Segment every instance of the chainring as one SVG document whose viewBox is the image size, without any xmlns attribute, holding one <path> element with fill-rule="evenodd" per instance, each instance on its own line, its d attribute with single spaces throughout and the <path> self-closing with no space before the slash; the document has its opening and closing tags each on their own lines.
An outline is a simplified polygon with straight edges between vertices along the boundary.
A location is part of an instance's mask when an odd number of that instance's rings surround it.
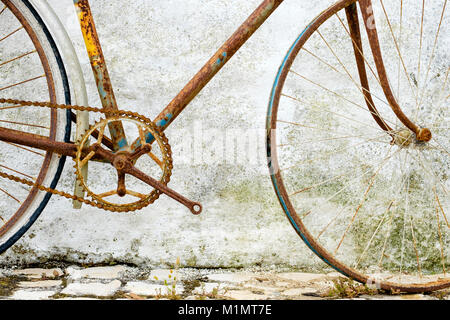
<svg viewBox="0 0 450 320">
<path fill-rule="evenodd" d="M 136 127 L 140 141 L 146 141 L 140 146 L 151 145 L 148 141 L 149 136 L 153 137 L 151 152 L 147 153 L 150 160 L 160 168 L 161 174 L 158 180 L 165 185 L 169 182 L 173 167 L 172 160 L 172 152 L 167 138 L 164 133 L 159 131 L 155 124 L 144 116 L 133 113 L 128 113 L 108 117 L 95 123 L 85 132 L 77 146 L 77 151 L 74 159 L 75 165 L 76 177 L 78 182 L 93 201 L 103 208 L 110 211 L 133 211 L 141 209 L 151 204 L 159 198 L 161 191 L 152 188 L 151 192 L 137 192 L 127 188 L 127 195 L 122 197 L 118 196 L 117 189 L 111 189 L 106 183 L 102 183 L 103 175 L 106 175 L 108 170 L 98 172 L 97 186 L 94 189 L 92 182 L 88 182 L 81 172 L 84 165 L 88 162 L 94 162 L 89 157 L 93 155 L 92 151 L 88 156 L 83 152 L 86 146 L 91 145 L 102 145 L 102 140 L 107 139 L 106 134 L 108 124 L 119 121 Z M 100 192 L 98 190 L 103 187 L 108 187 L 108 190 Z M 158 147 L 159 151 L 157 156 L 154 151 L 154 147 Z M 130 153 L 125 149 L 115 153 Z M 139 198 L 135 201 L 130 200 L 130 198 Z M 96 140 L 93 144 L 91 140 Z"/>
</svg>

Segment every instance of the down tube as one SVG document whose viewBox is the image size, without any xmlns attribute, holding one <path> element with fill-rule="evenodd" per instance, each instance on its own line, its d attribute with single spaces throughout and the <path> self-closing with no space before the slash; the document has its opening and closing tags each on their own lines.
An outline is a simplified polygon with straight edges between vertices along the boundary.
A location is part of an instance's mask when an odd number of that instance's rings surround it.
<svg viewBox="0 0 450 320">
<path fill-rule="evenodd" d="M 284 0 L 264 0 L 261 4 L 209 60 L 181 91 L 167 106 L 158 116 L 154 121 L 161 130 L 165 130 L 170 124 L 184 109 L 206 85 L 240 48 L 267 19 Z"/>
</svg>

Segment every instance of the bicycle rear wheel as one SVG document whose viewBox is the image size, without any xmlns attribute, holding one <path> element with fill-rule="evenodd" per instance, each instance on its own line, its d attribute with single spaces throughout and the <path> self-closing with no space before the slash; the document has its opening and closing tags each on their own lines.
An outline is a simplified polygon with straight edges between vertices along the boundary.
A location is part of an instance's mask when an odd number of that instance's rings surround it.
<svg viewBox="0 0 450 320">
<path fill-rule="evenodd" d="M 70 91 L 65 69 L 56 45 L 43 21 L 28 0 L 0 0 L 0 97 L 5 98 L 70 104 Z M 48 203 L 51 194 L 40 191 L 35 187 L 28 187 L 0 177 L 0 253 L 9 248 L 30 228 Z M 66 159 L 50 153 L 1 141 L 0 171 L 34 181 L 40 184 L 55 188 L 60 176 Z M 71 125 L 70 118 L 70 111 L 55 110 L 9 105 L 0 105 L 0 123 L 3 127 L 46 136 L 53 140 L 69 142 Z"/>
<path fill-rule="evenodd" d="M 367 71 L 368 87 L 362 85 L 355 57 L 355 41 L 352 37 L 346 15 L 351 5 L 354 11 L 358 1 L 341 0 L 320 14 L 295 41 L 284 60 L 277 75 L 270 100 L 267 122 L 267 148 L 271 178 L 282 208 L 296 231 L 305 242 L 321 259 L 343 274 L 364 283 L 374 284 L 379 288 L 415 292 L 429 291 L 449 287 L 450 226 L 448 221 L 450 172 L 448 119 L 449 34 L 447 0 L 430 2 L 418 1 L 391 1 L 373 0 L 373 11 L 384 61 L 390 84 L 403 111 L 417 124 L 431 129 L 433 137 L 429 143 L 418 142 L 396 117 L 385 99 L 361 18 L 359 22 L 363 43 L 359 50 Z M 375 120 L 369 105 L 376 105 L 378 115 L 389 130 L 384 130 Z M 372 96 L 372 102 L 364 99 L 367 92 Z"/>
</svg>

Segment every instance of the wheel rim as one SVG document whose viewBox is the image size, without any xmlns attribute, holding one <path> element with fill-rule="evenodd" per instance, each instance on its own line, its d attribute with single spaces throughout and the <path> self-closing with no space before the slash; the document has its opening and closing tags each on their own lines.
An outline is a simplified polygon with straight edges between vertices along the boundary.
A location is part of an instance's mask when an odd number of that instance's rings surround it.
<svg viewBox="0 0 450 320">
<path fill-rule="evenodd" d="M 12 43 L 16 41 L 28 39 L 20 44 L 24 46 L 18 51 L 14 47 L 8 52 L 3 52 L 4 56 L 10 55 L 0 67 L 13 69 L 18 67 L 22 68 L 28 60 L 33 67 L 26 68 L 22 73 L 18 72 L 1 86 L 0 93 L 18 99 L 22 97 L 26 99 L 31 96 L 35 99 L 47 100 L 53 102 L 58 101 L 52 71 L 42 45 L 30 24 L 17 7 L 10 0 L 4 0 L 0 3 L 5 30 L 9 29 L 2 41 Z M 11 233 L 24 225 L 20 221 L 31 213 L 29 209 L 36 199 L 39 192 L 36 187 L 30 188 L 23 194 L 19 195 L 8 189 L 9 185 L 3 183 L 1 194 L 12 203 L 9 212 L 2 212 L 0 231 L 0 237 L 9 238 Z M 36 123 L 21 121 L 15 129 L 33 133 L 43 134 L 54 140 L 57 132 L 57 112 L 53 110 L 42 113 L 15 110 L 14 106 L 2 106 L 3 117 L 7 111 L 6 117 L 13 117 L 19 119 L 22 111 L 22 117 L 27 120 L 34 117 L 40 121 Z M 38 151 L 31 148 L 25 148 L 10 145 L 6 146 L 13 149 L 4 151 L 8 155 L 15 151 L 26 155 L 30 163 L 37 162 L 39 170 L 34 170 L 34 174 L 18 166 L 2 163 L 2 170 L 33 180 L 40 184 L 46 179 L 52 159 L 52 154 Z M 40 69 L 41 73 L 29 73 L 24 79 L 23 74 L 32 69 L 35 70 Z M 48 119 L 41 123 L 42 118 Z"/>
<path fill-rule="evenodd" d="M 375 256 L 376 248 L 385 255 L 393 246 L 387 225 L 391 224 L 391 232 L 393 223 L 395 217 L 399 218 L 398 214 L 400 205 L 396 203 L 397 209 L 384 203 L 385 215 L 382 211 L 377 217 L 384 217 L 385 221 L 380 218 L 378 220 L 366 218 L 366 222 L 360 217 L 367 206 L 371 205 L 374 209 L 376 202 L 381 205 L 382 201 L 377 201 L 372 198 L 367 199 L 381 183 L 381 174 L 380 163 L 384 169 L 383 157 L 378 157 L 379 161 L 377 166 L 372 166 L 372 172 L 368 172 L 365 177 L 367 183 L 360 185 L 366 187 L 359 190 L 360 199 L 349 206 L 353 210 L 345 209 L 344 205 L 336 200 L 336 193 L 342 194 L 352 188 L 344 186 L 349 183 L 351 179 L 343 180 L 341 188 L 335 189 L 331 193 L 331 181 L 337 181 L 343 172 L 338 170 L 343 162 L 349 165 L 354 179 L 358 172 L 352 165 L 350 157 L 342 155 L 348 146 L 337 143 L 333 147 L 337 150 L 341 147 L 341 154 L 339 159 L 336 155 L 334 161 L 324 161 L 325 165 L 320 171 L 315 163 L 321 157 L 326 159 L 331 158 L 334 152 L 332 147 L 328 153 L 320 149 L 320 145 L 327 145 L 332 140 L 336 141 L 345 140 L 347 135 L 352 135 L 354 144 L 360 143 L 359 157 L 367 156 L 375 154 L 363 149 L 369 147 L 368 142 L 362 143 L 356 139 L 358 135 L 368 133 L 359 131 L 342 132 L 342 125 L 338 126 L 344 118 L 348 126 L 355 127 L 365 124 L 372 126 L 377 124 L 369 117 L 358 117 L 353 113 L 346 114 L 342 112 L 346 106 L 342 101 L 352 104 L 352 97 L 349 93 L 341 94 L 351 86 L 357 87 L 354 80 L 358 83 L 358 74 L 348 70 L 348 66 L 356 67 L 353 56 L 353 64 L 348 64 L 349 59 L 342 58 L 336 53 L 345 51 L 343 37 L 329 38 L 330 30 L 335 31 L 340 26 L 342 34 L 348 34 L 343 26 L 346 22 L 344 8 L 355 1 L 340 1 L 325 11 L 311 23 L 295 42 L 289 51 L 276 78 L 269 106 L 267 129 L 268 155 L 270 172 L 275 191 L 285 212 L 296 231 L 310 248 L 323 260 L 340 272 L 359 281 L 367 283 L 373 283 L 384 289 L 398 289 L 404 291 L 422 291 L 439 289 L 450 286 L 450 281 L 447 275 L 448 263 L 448 258 L 446 242 L 448 238 L 448 225 L 444 225 L 447 217 L 448 200 L 442 196 L 443 190 L 447 190 L 448 180 L 442 182 L 442 175 L 439 184 L 444 186 L 427 187 L 423 189 L 428 191 L 427 199 L 436 198 L 434 207 L 422 205 L 422 207 L 428 207 L 427 215 L 423 214 L 412 215 L 410 210 L 403 210 L 409 212 L 400 217 L 405 221 L 406 230 L 410 230 L 408 234 L 404 230 L 401 238 L 403 245 L 399 246 L 403 253 L 397 254 L 390 259 L 400 277 L 394 277 L 389 279 L 387 275 L 383 275 L 378 272 L 367 272 L 366 270 L 375 265 L 374 260 L 364 261 L 368 255 Z M 409 31 L 405 23 L 406 18 L 393 18 L 391 14 L 395 11 L 395 7 L 389 8 L 381 1 L 373 1 L 374 5 L 375 19 L 378 30 L 385 31 L 385 33 L 398 36 L 394 42 L 394 52 L 398 50 L 402 54 L 402 50 L 408 43 L 402 35 Z M 435 76 L 435 69 L 427 63 L 433 59 L 425 59 L 426 55 L 425 43 L 429 44 L 425 38 L 425 33 L 427 22 L 422 22 L 422 27 L 418 38 L 421 43 L 420 48 L 421 53 L 414 62 L 417 70 L 422 65 L 421 81 L 418 75 L 415 79 L 419 84 L 416 91 L 422 91 L 422 101 L 431 101 L 436 104 L 435 100 L 430 99 L 431 93 L 430 86 L 420 85 L 420 83 L 427 83 L 426 79 Z M 387 163 L 408 163 L 408 166 L 403 165 L 397 168 L 405 170 L 404 176 L 408 175 L 412 176 L 413 170 L 406 172 L 405 168 L 414 165 L 416 169 L 424 166 L 420 160 L 412 161 L 412 157 L 404 156 L 413 153 L 420 153 L 424 156 L 431 157 L 436 150 L 428 151 L 420 150 L 420 148 L 406 148 L 397 144 L 391 147 L 390 151 L 386 153 L 389 147 L 385 147 L 384 157 L 394 156 L 394 151 L 397 158 L 395 162 L 388 159 Z M 352 76 L 355 78 L 347 81 L 347 86 L 337 87 L 338 89 L 331 90 L 323 84 L 328 80 L 319 78 L 315 73 L 316 78 L 311 77 L 311 73 L 306 76 L 302 74 L 306 70 L 315 68 L 319 63 L 323 66 L 328 66 L 328 73 L 341 73 L 340 77 L 334 76 L 334 81 L 342 81 L 343 78 Z M 433 218 L 438 221 L 433 231 L 434 243 L 437 247 L 433 254 L 425 253 L 424 231 L 418 228 L 418 219 Z M 448 105 L 444 99 L 439 109 L 445 115 L 427 112 L 436 118 L 425 117 L 422 109 L 426 111 L 426 107 L 422 108 L 423 102 L 419 107 L 414 106 L 407 108 L 410 114 L 416 113 L 413 119 L 429 123 L 434 124 L 442 122 L 448 112 Z M 396 58 L 394 66 L 395 74 L 400 75 L 390 82 L 396 84 L 395 89 L 401 88 L 403 90 L 396 90 L 397 93 L 404 92 L 409 86 L 408 82 L 413 82 L 411 77 L 402 76 L 404 69 L 409 70 L 410 66 L 403 58 Z M 446 56 L 442 53 L 445 46 L 434 45 L 434 39 L 441 39 L 434 32 L 430 47 L 430 56 L 440 56 L 440 61 L 444 61 L 444 72 L 440 79 L 444 84 L 444 92 L 447 85 L 448 69 Z M 434 27 L 441 34 L 446 34 L 447 27 L 444 22 L 447 15 L 446 6 L 446 1 L 443 0 L 441 4 L 434 7 L 434 16 L 439 13 L 439 17 Z M 347 216 L 347 221 L 342 220 L 340 233 L 336 231 L 333 235 L 328 234 L 333 223 L 340 224 L 326 219 L 328 214 L 319 215 L 314 212 L 342 212 L 343 217 Z M 407 205 L 411 208 L 413 204 L 419 203 L 417 195 L 405 197 L 401 197 L 411 192 L 411 182 L 409 183 L 399 183 L 399 189 L 392 191 L 407 190 L 409 191 L 399 196 L 394 197 L 397 201 Z M 331 98 L 320 98 L 317 88 L 324 91 L 330 96 L 339 97 L 339 108 L 329 108 Z M 408 261 L 408 266 L 406 260 L 418 260 L 414 262 L 417 266 L 419 276 L 409 278 L 404 274 L 411 269 L 412 262 Z M 289 156 L 291 164 L 295 164 L 295 159 L 302 159 L 304 166 L 303 170 L 297 169 L 297 173 L 287 172 L 294 169 L 289 168 Z M 327 114 L 327 117 L 318 117 L 317 124 L 312 121 L 306 123 L 301 121 L 309 117 L 313 112 Z M 423 17 L 426 17 L 430 9 L 420 4 L 416 6 L 419 10 L 419 26 Z M 446 146 L 440 146 L 440 156 L 433 155 L 435 160 L 446 160 L 448 164 L 448 153 L 445 153 Z M 311 87 L 315 87 L 314 91 L 303 84 L 303 86 L 292 84 L 292 78 L 300 79 Z M 386 121 L 399 125 L 393 119 L 385 114 L 387 108 L 379 109 Z M 436 264 L 440 267 L 430 271 L 430 255 L 438 260 Z M 313 135 L 309 132 L 320 129 L 334 134 L 328 136 L 328 141 L 326 135 L 317 133 Z M 441 136 L 447 137 L 448 132 L 442 133 L 435 127 L 436 141 L 443 141 L 437 139 Z M 303 143 L 302 148 L 296 148 L 288 145 L 287 141 L 291 143 L 296 141 Z M 397 15 L 401 11 L 404 17 L 409 13 L 403 4 L 397 11 Z M 426 279 L 429 273 L 442 274 L 442 279 L 437 279 L 437 275 L 432 279 Z M 305 101 L 308 94 L 314 93 L 315 101 Z M 431 180 L 423 172 L 427 170 L 422 169 L 421 181 Z M 292 127 L 296 127 L 303 140 L 299 139 L 293 132 Z M 314 198 L 320 199 L 316 204 L 322 209 L 314 211 Z M 389 260 L 384 257 L 381 264 L 383 271 L 387 268 L 385 259 Z M 325 118 L 337 123 L 328 127 Z M 346 254 L 339 254 L 348 241 Z M 325 78 L 330 74 L 320 71 L 320 77 Z M 398 95 L 405 105 L 408 98 Z M 348 191 L 347 200 L 356 196 Z M 291 120 L 282 118 L 282 116 L 289 115 L 291 111 Z M 404 244 L 411 241 L 410 248 L 405 249 Z M 302 60 L 303 64 L 298 61 L 306 55 L 310 58 Z M 351 261 L 351 248 L 356 261 Z M 345 44 L 351 48 L 352 42 L 348 36 L 349 42 Z M 439 172 L 448 173 L 448 168 L 446 167 Z M 372 62 L 367 56 L 366 67 Z M 382 44 L 385 39 L 379 31 Z M 429 239 L 427 245 L 432 246 L 433 241 Z M 384 15 L 385 24 L 379 22 Z M 373 88 L 376 88 L 376 77 L 374 76 L 374 83 Z M 326 60 L 323 55 L 326 50 L 328 55 Z M 360 246 L 354 244 L 358 241 L 364 244 Z M 298 106 L 293 104 L 303 104 L 303 108 Z M 367 110 L 363 99 L 362 106 Z M 309 175 L 310 180 L 302 178 Z M 375 242 L 380 242 L 379 246 L 375 246 Z M 365 52 L 370 52 L 366 45 Z M 341 132 L 336 131 L 336 128 L 341 128 Z M 363 237 L 365 231 L 369 236 Z M 396 172 L 392 168 L 389 173 Z M 354 229 L 360 229 L 359 234 Z M 378 236 L 384 233 L 384 238 Z M 301 196 L 301 200 L 294 199 Z M 383 172 L 386 176 L 389 171 Z M 332 24 L 331 17 L 335 20 Z M 339 48 L 335 49 L 338 42 Z M 300 94 L 302 99 L 297 99 Z M 360 264 L 365 264 L 364 269 Z M 386 49 L 384 53 L 390 53 Z M 372 183 L 370 177 L 374 177 Z M 323 191 L 317 191 L 320 187 Z M 395 260 L 399 260 L 395 266 Z M 287 147 L 292 150 L 286 151 Z M 407 181 L 404 179 L 396 181 Z M 369 228 L 371 222 L 373 227 Z M 321 95 L 326 96 L 322 91 Z M 289 104 L 293 105 L 288 109 Z M 324 80 L 320 84 L 319 80 Z M 380 102 L 376 100 L 378 106 Z M 336 121 L 338 117 L 341 121 Z M 354 183 L 358 182 L 357 178 Z M 315 103 L 316 107 L 312 107 Z M 353 233 L 350 237 L 349 233 Z"/>
</svg>

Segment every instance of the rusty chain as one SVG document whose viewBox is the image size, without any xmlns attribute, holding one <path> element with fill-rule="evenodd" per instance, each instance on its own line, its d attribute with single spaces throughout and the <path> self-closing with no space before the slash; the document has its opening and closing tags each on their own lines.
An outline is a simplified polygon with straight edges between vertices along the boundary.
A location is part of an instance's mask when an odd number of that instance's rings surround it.
<svg viewBox="0 0 450 320">
<path fill-rule="evenodd" d="M 166 137 L 151 120 L 135 112 L 122 110 L 105 110 L 101 108 L 86 106 L 58 104 L 47 102 L 39 102 L 0 98 L 0 104 L 12 104 L 27 107 L 34 107 L 82 111 L 101 113 L 110 116 L 121 116 L 141 121 L 152 127 L 155 133 L 159 135 L 165 146 L 163 153 L 165 153 L 169 160 L 167 163 L 167 172 L 165 173 L 163 183 L 166 184 L 170 181 L 170 177 L 172 168 L 172 154 L 170 146 Z M 71 200 L 75 200 L 94 207 L 108 211 L 115 212 L 129 212 L 139 210 L 154 202 L 158 198 L 161 193 L 159 190 L 154 190 L 151 197 L 145 201 L 141 201 L 128 206 L 112 206 L 101 202 L 97 200 L 90 200 L 62 191 L 41 185 L 33 181 L 10 174 L 5 173 L 0 171 L 0 177 L 32 187 L 35 187 L 42 191 L 64 197 Z"/>
</svg>

